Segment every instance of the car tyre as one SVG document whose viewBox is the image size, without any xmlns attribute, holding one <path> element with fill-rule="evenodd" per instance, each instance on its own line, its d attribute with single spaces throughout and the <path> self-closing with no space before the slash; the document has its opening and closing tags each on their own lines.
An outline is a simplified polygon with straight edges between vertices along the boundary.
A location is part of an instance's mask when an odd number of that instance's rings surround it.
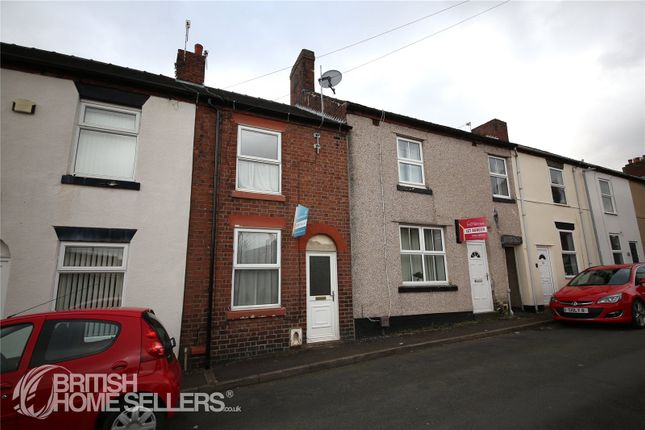
<svg viewBox="0 0 645 430">
<path fill-rule="evenodd" d="M 131 407 L 127 407 L 122 404 L 119 412 L 112 412 L 104 414 L 98 427 L 100 430 L 120 430 L 124 429 L 151 430 L 162 430 L 165 426 L 165 414 L 151 409 L 139 406 Z"/>
<path fill-rule="evenodd" d="M 632 326 L 637 329 L 645 329 L 645 305 L 642 301 L 638 300 L 634 300 L 632 307 Z"/>
</svg>

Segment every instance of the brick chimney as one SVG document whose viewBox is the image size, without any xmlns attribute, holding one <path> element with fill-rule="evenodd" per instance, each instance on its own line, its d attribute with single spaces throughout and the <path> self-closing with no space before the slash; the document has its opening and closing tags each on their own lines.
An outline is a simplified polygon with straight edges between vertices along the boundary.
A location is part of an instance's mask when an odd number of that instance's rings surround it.
<svg viewBox="0 0 645 430">
<path fill-rule="evenodd" d="M 203 51 L 203 46 L 200 44 L 195 44 L 194 49 L 195 53 L 179 49 L 177 55 L 177 59 L 175 64 L 176 78 L 180 80 L 191 82 L 197 84 L 204 84 L 206 60 L 208 53 Z"/>
<path fill-rule="evenodd" d="M 628 160 L 628 164 L 623 167 L 622 169 L 624 173 L 635 176 L 645 177 L 645 154 L 641 157 L 637 157 Z"/>
<path fill-rule="evenodd" d="M 472 133 L 488 137 L 496 138 L 497 139 L 508 142 L 509 140 L 508 136 L 507 123 L 498 119 L 493 119 L 489 121 L 473 129 L 472 128 Z"/>
<path fill-rule="evenodd" d="M 315 92 L 315 81 L 314 74 L 315 56 L 314 52 L 306 49 L 302 49 L 297 59 L 292 68 L 290 76 L 290 101 L 291 105 L 302 104 L 300 105 L 305 105 L 303 94 Z"/>
</svg>

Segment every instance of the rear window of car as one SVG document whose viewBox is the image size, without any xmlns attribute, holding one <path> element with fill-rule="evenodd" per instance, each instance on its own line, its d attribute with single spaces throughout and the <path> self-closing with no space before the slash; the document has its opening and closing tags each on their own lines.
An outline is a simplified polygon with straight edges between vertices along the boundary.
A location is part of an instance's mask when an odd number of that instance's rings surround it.
<svg viewBox="0 0 645 430">
<path fill-rule="evenodd" d="M 31 363 L 31 367 L 43 364 L 60 362 L 92 355 L 105 351 L 114 343 L 120 332 L 120 326 L 117 322 L 97 320 L 75 320 L 56 320 L 46 321 L 44 325 L 35 348 Z"/>
<path fill-rule="evenodd" d="M 12 372 L 18 370 L 21 359 L 30 336 L 33 330 L 33 325 L 29 323 L 17 324 L 2 327 L 0 331 L 0 373 Z"/>
<path fill-rule="evenodd" d="M 598 269 L 588 270 L 581 273 L 568 284 L 571 286 L 619 285 L 623 285 L 629 281 L 630 273 L 630 268 L 618 268 L 616 269 Z"/>
</svg>

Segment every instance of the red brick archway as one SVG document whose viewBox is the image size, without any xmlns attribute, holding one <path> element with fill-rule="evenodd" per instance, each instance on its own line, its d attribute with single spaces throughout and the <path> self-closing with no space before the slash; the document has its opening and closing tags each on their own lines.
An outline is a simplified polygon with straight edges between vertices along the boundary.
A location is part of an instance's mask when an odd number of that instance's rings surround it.
<svg viewBox="0 0 645 430">
<path fill-rule="evenodd" d="M 299 238 L 298 247 L 300 252 L 306 250 L 306 245 L 309 239 L 314 236 L 320 234 L 329 236 L 335 243 L 338 252 L 344 253 L 348 251 L 348 247 L 346 242 L 338 231 L 338 230 L 331 226 L 326 224 L 311 224 L 307 226 L 307 230 L 305 235 Z"/>
</svg>

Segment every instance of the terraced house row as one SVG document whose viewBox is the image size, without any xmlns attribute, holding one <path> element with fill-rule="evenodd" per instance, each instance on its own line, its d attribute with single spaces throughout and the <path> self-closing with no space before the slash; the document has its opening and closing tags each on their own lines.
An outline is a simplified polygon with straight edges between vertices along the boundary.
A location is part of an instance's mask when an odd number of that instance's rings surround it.
<svg viewBox="0 0 645 430">
<path fill-rule="evenodd" d="M 494 119 L 469 132 L 322 95 L 316 89 L 314 52 L 302 50 L 291 71 L 291 104 L 283 104 L 204 86 L 206 51 L 198 44 L 193 52 L 177 51 L 175 78 L 36 49 L 2 43 L 1 270 L 3 317 L 33 307 L 32 311 L 84 307 L 151 306 L 178 341 L 178 352 L 185 367 L 196 367 L 321 342 L 345 340 L 398 328 L 512 308 L 542 312 L 557 288 L 589 266 L 642 260 L 645 211 L 645 173 L 637 171 L 643 160 L 632 158 L 624 173 L 510 142 L 506 122 Z"/>
</svg>

